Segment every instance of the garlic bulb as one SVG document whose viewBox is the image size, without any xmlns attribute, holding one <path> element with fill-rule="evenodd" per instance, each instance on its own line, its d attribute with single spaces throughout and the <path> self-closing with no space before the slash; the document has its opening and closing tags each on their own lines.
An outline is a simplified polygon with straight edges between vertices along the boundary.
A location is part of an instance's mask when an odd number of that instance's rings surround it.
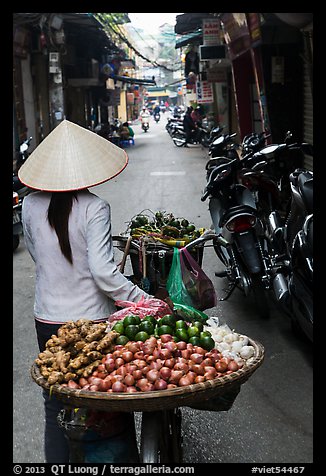
<svg viewBox="0 0 326 476">
<path fill-rule="evenodd" d="M 232 351 L 237 352 L 239 353 L 242 348 L 244 345 L 242 340 L 235 340 L 231 345 Z"/>
<path fill-rule="evenodd" d="M 231 333 L 225 335 L 223 339 L 223 341 L 229 344 L 230 344 L 236 340 L 237 340 L 238 336 L 236 334 L 231 332 Z"/>
<path fill-rule="evenodd" d="M 245 347 L 244 345 L 240 351 L 240 357 L 241 357 L 246 360 L 253 356 L 255 352 L 255 350 L 253 346 L 247 345 Z"/>
</svg>

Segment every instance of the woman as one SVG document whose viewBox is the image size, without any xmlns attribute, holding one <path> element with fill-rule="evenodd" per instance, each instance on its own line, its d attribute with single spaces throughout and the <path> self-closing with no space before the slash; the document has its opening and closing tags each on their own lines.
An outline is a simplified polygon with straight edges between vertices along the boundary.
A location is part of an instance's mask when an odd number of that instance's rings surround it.
<svg viewBox="0 0 326 476">
<path fill-rule="evenodd" d="M 85 318 L 97 322 L 106 321 L 109 315 L 116 310 L 114 302 L 118 300 L 138 301 L 143 295 L 146 299 L 150 296 L 120 273 L 114 262 L 111 228 L 110 205 L 87 189 L 113 178 L 125 168 L 129 159 L 123 150 L 92 132 L 64 119 L 40 144 L 33 152 L 19 171 L 19 179 L 29 187 L 36 190 L 24 199 L 22 213 L 25 240 L 27 248 L 36 265 L 34 312 L 36 330 L 40 351 L 44 350 L 46 342 L 65 321 Z M 69 462 L 68 445 L 62 429 L 57 425 L 57 415 L 62 406 L 59 401 L 44 392 L 45 404 L 45 453 L 47 462 L 60 463 Z M 129 460 L 127 455 L 125 461 L 135 461 L 136 448 L 134 426 L 127 432 L 132 435 L 132 449 Z M 126 426 L 130 425 L 132 414 L 122 414 L 119 422 L 124 421 Z"/>
</svg>

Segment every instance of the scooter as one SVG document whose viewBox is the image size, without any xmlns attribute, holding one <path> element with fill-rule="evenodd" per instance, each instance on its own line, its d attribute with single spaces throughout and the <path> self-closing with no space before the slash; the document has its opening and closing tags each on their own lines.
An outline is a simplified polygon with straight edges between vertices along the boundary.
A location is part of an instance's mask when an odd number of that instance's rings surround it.
<svg viewBox="0 0 326 476">
<path fill-rule="evenodd" d="M 186 135 L 183 125 L 176 126 L 174 130 L 171 134 L 172 139 L 174 143 L 177 147 L 184 147 L 188 143 L 193 144 L 200 144 L 204 147 L 209 147 L 209 136 L 210 138 L 209 132 L 206 128 L 199 124 L 198 123 L 197 129 L 193 131 L 192 136 L 188 142 L 187 142 Z"/>
<path fill-rule="evenodd" d="M 149 127 L 149 116 L 143 116 L 141 119 L 141 126 L 143 131 L 146 132 L 148 131 Z"/>
<path fill-rule="evenodd" d="M 156 123 L 158 123 L 160 119 L 160 113 L 154 113 L 154 119 Z"/>
<path fill-rule="evenodd" d="M 291 198 L 291 207 L 284 226 L 284 239 L 287 255 L 287 263 L 284 264 L 283 271 L 276 274 L 274 281 L 274 290 L 277 301 L 281 304 L 286 313 L 290 316 L 292 328 L 295 333 L 304 334 L 312 343 L 313 339 L 313 172 L 303 169 L 297 169 L 290 174 Z"/>
<path fill-rule="evenodd" d="M 208 154 L 210 158 L 221 157 L 226 157 L 230 159 L 239 159 L 239 152 L 238 154 L 239 144 L 234 143 L 233 139 L 238 133 L 233 133 L 231 134 L 220 134 L 210 143 L 209 147 Z"/>
<path fill-rule="evenodd" d="M 248 188 L 241 184 L 237 183 L 237 174 L 242 165 L 239 159 L 229 159 L 225 157 L 219 157 L 208 161 L 206 165 L 207 175 L 207 183 L 201 200 L 205 201 L 209 196 L 209 209 L 216 237 L 213 241 L 214 250 L 226 270 L 215 274 L 220 277 L 227 277 L 229 282 L 229 288 L 225 296 L 221 300 L 227 300 L 235 288 L 239 288 L 247 296 L 253 296 L 259 314 L 265 317 L 269 316 L 269 309 L 266 291 L 272 286 L 272 271 L 263 227 L 258 215 L 254 196 Z"/>
<path fill-rule="evenodd" d="M 18 248 L 20 241 L 20 235 L 23 231 L 22 227 L 21 214 L 21 202 L 20 200 L 17 192 L 13 191 L 13 251 L 14 251 Z"/>
</svg>

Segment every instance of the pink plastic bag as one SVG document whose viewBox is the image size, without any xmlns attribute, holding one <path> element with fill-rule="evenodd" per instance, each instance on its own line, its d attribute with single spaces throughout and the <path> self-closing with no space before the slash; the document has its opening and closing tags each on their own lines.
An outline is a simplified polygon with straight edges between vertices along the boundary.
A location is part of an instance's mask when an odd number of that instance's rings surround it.
<svg viewBox="0 0 326 476">
<path fill-rule="evenodd" d="M 217 298 L 215 289 L 213 284 L 209 277 L 205 273 L 197 262 L 185 248 L 180 248 L 180 262 L 182 278 L 185 287 L 192 300 L 192 306 L 201 311 L 214 307 L 217 303 Z"/>
<path fill-rule="evenodd" d="M 114 304 L 118 307 L 124 308 L 116 312 L 109 316 L 109 322 L 116 320 L 120 320 L 129 315 L 136 315 L 140 317 L 140 319 L 148 315 L 151 315 L 158 318 L 173 312 L 167 303 L 159 299 L 153 298 L 146 299 L 143 297 L 136 303 L 128 301 L 123 301 L 117 300 Z"/>
</svg>

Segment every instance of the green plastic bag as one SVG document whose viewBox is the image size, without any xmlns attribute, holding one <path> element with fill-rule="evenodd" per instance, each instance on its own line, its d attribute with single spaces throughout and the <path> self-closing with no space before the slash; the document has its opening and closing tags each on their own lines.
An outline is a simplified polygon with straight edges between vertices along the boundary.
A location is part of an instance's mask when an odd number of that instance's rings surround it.
<svg viewBox="0 0 326 476">
<path fill-rule="evenodd" d="M 166 285 L 166 288 L 169 294 L 170 298 L 174 303 L 185 304 L 193 307 L 193 303 L 191 298 L 183 283 L 183 279 L 181 270 L 180 259 L 179 255 L 180 251 L 178 248 L 174 247 L 174 251 L 171 266 Z"/>
<path fill-rule="evenodd" d="M 191 322 L 198 321 L 203 322 L 201 323 L 205 324 L 209 317 L 208 315 L 201 311 L 196 309 L 195 308 L 191 306 L 178 303 L 174 303 L 174 310 L 178 316 L 179 316 L 183 319 Z"/>
</svg>

